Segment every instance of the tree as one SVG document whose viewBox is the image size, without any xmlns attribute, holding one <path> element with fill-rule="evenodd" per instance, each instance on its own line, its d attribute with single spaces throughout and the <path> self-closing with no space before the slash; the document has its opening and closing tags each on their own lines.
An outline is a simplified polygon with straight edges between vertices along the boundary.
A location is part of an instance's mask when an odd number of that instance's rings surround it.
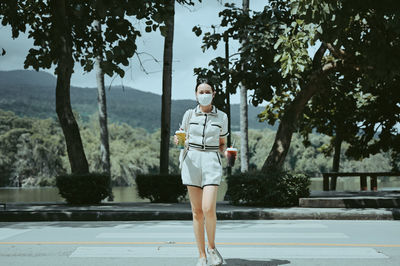
<svg viewBox="0 0 400 266">
<path fill-rule="evenodd" d="M 393 60 L 392 55 L 400 53 L 398 29 L 400 16 L 397 1 L 386 1 L 385 5 L 372 1 L 323 1 L 315 2 L 313 6 L 306 1 L 291 1 L 290 6 L 291 20 L 281 25 L 285 32 L 275 44 L 278 54 L 276 60 L 280 60 L 283 75 L 300 76 L 295 79 L 301 90 L 294 95 L 294 99 L 289 103 L 282 116 L 280 125 L 290 125 L 297 126 L 297 122 L 310 98 L 328 89 L 341 78 L 353 85 L 352 89 L 365 94 L 370 93 L 379 98 L 379 91 L 391 96 L 395 99 L 400 100 L 393 86 L 397 81 L 399 76 L 399 63 Z M 380 123 L 379 119 L 373 120 L 365 113 L 361 122 L 367 122 L 368 126 L 362 129 L 363 133 L 353 138 L 359 140 L 357 145 L 354 141 L 353 157 L 362 158 L 366 155 L 376 153 L 398 143 L 398 135 L 393 131 L 396 118 L 391 114 L 387 113 L 380 118 L 390 122 L 383 127 L 379 138 L 382 142 L 373 149 L 368 142 L 373 139 L 376 125 Z M 279 149 L 272 152 L 264 165 L 264 169 L 268 169 L 281 159 Z M 310 43 L 315 44 L 317 40 L 321 43 L 312 61 L 307 59 L 305 50 Z M 290 131 L 280 133 L 278 128 L 276 143 L 289 136 Z M 366 105 L 363 112 L 371 113 L 372 106 L 367 102 L 358 101 L 358 104 Z M 395 110 L 396 104 L 390 104 L 390 109 Z M 382 106 L 378 109 L 383 110 L 387 108 Z M 388 60 L 385 64 L 381 58 Z M 290 115 L 293 110 L 296 115 Z M 369 100 L 375 102 L 374 97 Z"/>
<path fill-rule="evenodd" d="M 164 47 L 163 64 L 162 99 L 161 122 L 161 131 L 160 154 L 160 173 L 167 174 L 169 171 L 169 152 L 171 120 L 171 98 L 172 76 L 173 49 L 174 29 L 175 4 L 175 0 L 171 0 L 165 1 L 161 0 L 161 6 L 164 6 L 163 10 L 166 14 L 165 26 L 159 29 L 164 37 Z M 195 5 L 191 0 L 177 0 L 177 3 L 184 5 Z"/>
<path fill-rule="evenodd" d="M 166 35 L 164 39 L 163 73 L 162 92 L 163 90 L 162 97 L 161 124 L 161 131 L 160 154 L 160 173 L 164 174 L 168 174 L 169 170 L 169 154 L 170 132 L 171 108 L 171 96 L 172 74 L 173 47 L 174 29 L 174 20 L 175 4 L 175 0 L 167 0 L 166 8 L 172 13 L 169 17 L 166 22 Z"/>
<path fill-rule="evenodd" d="M 241 150 L 240 154 L 241 158 L 241 172 L 243 173 L 248 171 L 249 165 L 249 158 L 248 135 L 248 115 L 247 94 L 247 90 L 246 86 L 242 83 L 240 83 L 240 120 Z M 244 12 L 247 16 L 249 12 L 249 0 L 242 0 L 243 8 L 243 14 Z"/>
<path fill-rule="evenodd" d="M 62 137 L 62 132 L 58 124 L 52 119 L 42 119 L 23 117 L 19 117 L 11 112 L 4 112 L 0 110 L 0 151 L 0 186 L 14 186 L 20 182 L 25 183 L 29 183 L 32 185 L 50 185 L 49 183 L 44 184 L 43 181 L 52 179 L 58 174 L 65 172 L 61 158 L 65 153 L 65 144 Z M 25 178 L 29 178 L 31 182 L 26 182 Z"/>
<path fill-rule="evenodd" d="M 278 168 L 282 168 L 291 140 L 292 135 L 298 128 L 299 119 L 303 116 L 303 112 L 312 97 L 332 88 L 338 78 L 343 78 L 352 85 L 352 90 L 358 90 L 360 94 L 370 93 L 373 97 L 359 103 L 365 106 L 360 134 L 354 137 L 352 152 L 353 156 L 364 157 L 392 147 L 398 151 L 399 136 L 395 127 L 399 120 L 399 93 L 398 86 L 400 63 L 394 59 L 400 52 L 399 38 L 400 10 L 396 1 L 385 1 L 385 5 L 372 1 L 312 1 L 300 0 L 290 1 L 277 0 L 269 2 L 262 12 L 254 12 L 249 16 L 245 16 L 233 5 L 226 5 L 227 9 L 221 12 L 221 27 L 227 27 L 225 31 L 238 40 L 246 38 L 245 45 L 241 47 L 232 74 L 232 84 L 237 84 L 238 80 L 246 84 L 247 89 L 254 90 L 252 103 L 256 105 L 268 100 L 266 110 L 259 116 L 262 121 L 266 120 L 271 124 L 280 121 L 277 133 L 271 150 L 262 168 L 265 172 Z M 203 48 L 216 47 L 221 39 L 221 33 L 204 33 Z M 378 126 L 382 128 L 377 141 L 372 141 Z M 307 49 L 311 47 L 316 47 L 315 56 L 310 56 Z M 213 67 L 216 77 L 218 71 L 223 69 L 219 67 Z M 209 64 L 215 64 L 218 60 L 212 60 Z M 386 100 L 388 104 L 381 105 Z"/>
<path fill-rule="evenodd" d="M 65 137 L 72 173 L 86 173 L 89 169 L 77 124 L 71 109 L 70 98 L 70 80 L 75 62 L 79 62 L 85 71 L 92 71 L 99 50 L 104 56 L 104 60 L 101 64 L 101 70 L 111 77 L 115 73 L 123 77 L 124 73 L 120 65 L 129 65 L 128 59 L 134 55 L 137 49 L 135 42 L 140 33 L 127 18 L 129 16 L 150 21 L 152 26 L 146 28 L 146 33 L 161 27 L 168 14 L 162 9 L 161 1 L 125 1 L 121 0 L 105 1 L 93 1 L 85 2 L 74 0 L 67 0 L 43 2 L 29 1 L 14 1 L 8 0 L 0 3 L 0 17 L 3 25 L 10 25 L 12 29 L 12 37 L 17 38 L 20 32 L 25 32 L 29 27 L 29 37 L 34 39 L 35 48 L 30 49 L 25 61 L 24 68 L 32 67 L 36 70 L 43 68 L 50 68 L 54 63 L 56 67 L 57 82 L 56 91 L 56 111 Z M 98 30 L 92 25 L 95 20 L 105 24 L 106 28 L 104 32 L 104 42 L 98 41 Z"/>
<path fill-rule="evenodd" d="M 229 133 L 227 137 L 227 147 L 232 147 L 232 143 L 231 138 L 232 140 L 231 125 L 231 116 L 230 99 L 230 95 L 229 91 L 230 85 L 229 76 L 226 77 L 225 86 L 226 107 L 224 110 L 226 112 L 228 119 L 228 131 Z M 225 62 L 226 68 L 228 71 L 229 67 L 229 40 L 228 35 L 224 35 L 225 49 Z M 232 173 L 232 167 L 228 165 L 227 168 L 227 174 L 229 177 Z"/>
<path fill-rule="evenodd" d="M 81 138 L 78 126 L 72 112 L 70 100 L 70 81 L 74 65 L 73 54 L 72 27 L 71 18 L 68 14 L 69 4 L 67 0 L 54 0 L 49 2 L 50 14 L 54 22 L 54 27 L 50 28 L 54 43 L 53 52 L 58 53 L 54 57 L 55 61 L 57 61 L 57 66 L 55 72 L 57 76 L 56 95 L 56 112 L 66 140 L 67 149 L 71 166 L 71 171 L 74 173 L 89 173 L 89 168 L 88 163 L 84 152 Z"/>
<path fill-rule="evenodd" d="M 104 74 L 102 70 L 101 65 L 103 61 L 103 52 L 100 50 L 97 57 L 95 62 L 96 70 L 96 77 L 97 89 L 98 99 L 97 97 L 98 105 L 99 116 L 100 134 L 100 153 L 102 165 L 103 172 L 107 173 L 110 179 L 110 194 L 108 198 L 109 201 L 113 201 L 111 173 L 110 157 L 109 138 L 108 130 L 107 113 L 106 97 L 104 81 Z M 98 41 L 103 42 L 101 26 L 100 22 L 97 20 L 94 21 L 94 26 L 97 30 L 98 34 Z M 101 47 L 101 43 L 97 46 Z"/>
<path fill-rule="evenodd" d="M 305 108 L 303 115 L 299 120 L 299 130 L 304 139 L 303 144 L 309 147 L 310 143 L 308 136 L 314 128 L 317 132 L 331 137 L 329 143 L 322 146 L 321 150 L 325 156 L 329 156 L 333 153 L 333 158 L 331 172 L 339 172 L 341 152 L 341 146 L 344 141 L 349 142 L 359 133 L 358 121 L 363 119 L 357 106 L 360 96 L 353 88 L 352 84 L 345 84 L 346 82 L 338 78 L 335 86 L 316 95 L 312 98 L 310 102 Z M 331 188 L 335 189 L 337 176 L 331 179 Z"/>
</svg>

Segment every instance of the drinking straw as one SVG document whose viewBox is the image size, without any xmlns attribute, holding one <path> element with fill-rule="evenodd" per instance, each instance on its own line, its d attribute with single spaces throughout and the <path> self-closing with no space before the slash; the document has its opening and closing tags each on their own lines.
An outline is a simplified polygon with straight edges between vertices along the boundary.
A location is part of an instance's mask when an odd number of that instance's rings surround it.
<svg viewBox="0 0 400 266">
<path fill-rule="evenodd" d="M 231 147 L 233 148 L 233 147 L 235 143 L 236 139 L 235 140 L 234 138 L 233 143 Z"/>
</svg>

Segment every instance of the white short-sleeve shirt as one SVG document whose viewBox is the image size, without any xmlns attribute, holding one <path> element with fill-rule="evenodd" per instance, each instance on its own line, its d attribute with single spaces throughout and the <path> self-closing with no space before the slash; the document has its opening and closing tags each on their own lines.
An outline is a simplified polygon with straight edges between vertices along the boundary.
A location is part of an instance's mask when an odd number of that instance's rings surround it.
<svg viewBox="0 0 400 266">
<path fill-rule="evenodd" d="M 182 126 L 187 133 L 188 131 L 188 143 L 189 147 L 205 150 L 219 150 L 219 139 L 228 135 L 228 118 L 225 112 L 218 109 L 213 105 L 211 112 L 205 113 L 201 111 L 198 104 L 193 111 L 188 124 L 190 126 L 186 129 L 186 122 L 192 109 L 187 110 L 184 115 L 182 122 Z"/>
</svg>

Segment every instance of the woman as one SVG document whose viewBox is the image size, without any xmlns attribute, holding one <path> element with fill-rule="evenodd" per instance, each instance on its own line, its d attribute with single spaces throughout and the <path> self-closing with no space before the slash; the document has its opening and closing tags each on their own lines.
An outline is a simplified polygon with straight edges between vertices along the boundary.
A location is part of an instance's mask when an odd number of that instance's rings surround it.
<svg viewBox="0 0 400 266">
<path fill-rule="evenodd" d="M 198 104 L 195 109 L 190 109 L 185 112 L 182 122 L 182 127 L 187 133 L 187 150 L 183 153 L 181 163 L 181 175 L 183 184 L 187 186 L 193 215 L 193 226 L 196 240 L 199 252 L 198 266 L 207 265 L 207 258 L 205 250 L 204 221 L 204 217 L 208 243 L 207 249 L 208 257 L 208 262 L 212 265 L 221 265 L 223 261 L 222 257 L 215 246 L 216 216 L 216 207 L 217 191 L 221 181 L 222 175 L 222 167 L 221 158 L 219 152 L 226 155 L 226 138 L 228 134 L 228 119 L 226 114 L 215 107 L 212 102 L 215 96 L 215 89 L 207 79 L 198 79 L 195 89 L 195 93 Z M 178 139 L 176 135 L 174 136 L 175 144 L 178 144 Z"/>
</svg>

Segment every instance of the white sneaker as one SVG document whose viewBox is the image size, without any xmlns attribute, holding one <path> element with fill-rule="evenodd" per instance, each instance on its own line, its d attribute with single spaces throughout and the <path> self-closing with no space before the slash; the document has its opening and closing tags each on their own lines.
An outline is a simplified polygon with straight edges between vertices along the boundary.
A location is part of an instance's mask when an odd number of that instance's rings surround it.
<svg viewBox="0 0 400 266">
<path fill-rule="evenodd" d="M 219 252 L 218 252 L 217 248 L 211 249 L 207 247 L 207 253 L 210 255 L 208 256 L 210 259 L 210 265 L 217 266 L 217 265 L 221 265 L 223 263 L 223 259 Z"/>
<path fill-rule="evenodd" d="M 207 266 L 207 259 L 204 257 L 200 257 L 202 258 L 199 258 L 197 263 L 196 266 Z"/>
</svg>

